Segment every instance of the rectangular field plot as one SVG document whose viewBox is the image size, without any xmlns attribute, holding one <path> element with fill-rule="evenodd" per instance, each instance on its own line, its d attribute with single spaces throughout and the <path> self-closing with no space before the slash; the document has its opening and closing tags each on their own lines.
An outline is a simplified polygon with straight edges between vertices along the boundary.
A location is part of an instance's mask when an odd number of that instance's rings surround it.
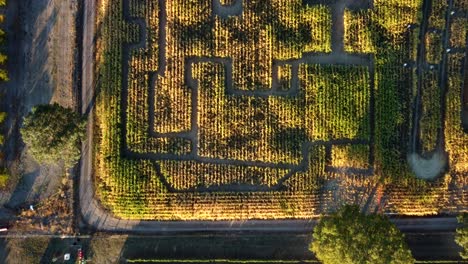
<svg viewBox="0 0 468 264">
<path fill-rule="evenodd" d="M 419 39 L 419 24 L 426 23 L 420 16 L 422 0 L 388 1 L 332 1 L 274 0 L 270 1 L 258 0 L 103 0 L 98 11 L 97 65 L 99 80 L 94 116 L 94 167 L 96 192 L 100 202 L 116 216 L 126 219 L 167 220 L 213 220 L 311 218 L 330 211 L 344 203 L 358 203 L 366 210 L 405 214 L 423 214 L 458 211 L 466 208 L 466 179 L 468 167 L 457 163 L 467 150 L 455 149 L 455 145 L 468 142 L 453 113 L 462 107 L 452 102 L 461 88 L 461 41 L 428 41 L 430 35 Z M 434 182 L 417 180 L 407 163 L 407 155 L 419 149 L 429 153 L 440 144 L 439 138 L 446 138 L 450 167 Z M 423 44 L 428 51 L 440 50 L 441 43 L 456 43 L 458 55 L 423 54 L 419 60 L 417 51 Z M 448 74 L 449 85 L 440 87 L 440 74 Z M 446 27 L 460 30 L 460 17 Z M 439 204 L 439 197 L 453 197 Z M 437 30 L 434 36 L 444 36 Z"/>
</svg>

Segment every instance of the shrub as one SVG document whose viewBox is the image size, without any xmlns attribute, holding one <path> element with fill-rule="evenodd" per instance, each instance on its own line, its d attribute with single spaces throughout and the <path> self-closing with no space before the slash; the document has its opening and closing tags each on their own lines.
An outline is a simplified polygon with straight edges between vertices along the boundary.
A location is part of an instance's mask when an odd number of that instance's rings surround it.
<svg viewBox="0 0 468 264">
<path fill-rule="evenodd" d="M 42 105 L 35 107 L 31 113 L 25 117 L 23 126 L 21 129 L 21 134 L 25 143 L 28 147 L 28 150 L 37 161 L 41 163 L 53 163 L 62 160 L 66 163 L 66 166 L 70 166 L 79 159 L 81 150 L 80 141 L 84 135 L 85 121 L 80 115 L 70 109 L 61 106 L 56 103 L 51 105 Z"/>
<path fill-rule="evenodd" d="M 5 170 L 4 172 L 0 173 L 0 189 L 7 187 L 8 182 L 10 177 L 9 173 Z"/>
<path fill-rule="evenodd" d="M 3 81 L 9 81 L 8 72 L 4 69 L 0 69 L 0 80 Z"/>
<path fill-rule="evenodd" d="M 7 62 L 7 56 L 4 54 L 0 53 L 0 64 L 3 64 Z M 1 20 L 1 15 L 0 18 Z"/>
<path fill-rule="evenodd" d="M 456 243 L 460 245 L 463 249 L 463 250 L 464 251 L 460 252 L 460 256 L 464 259 L 468 259 L 468 213 L 464 213 L 457 218 L 460 224 L 461 222 L 462 226 L 462 227 L 457 229 L 456 231 L 456 235 L 455 239 Z"/>
<path fill-rule="evenodd" d="M 325 264 L 358 263 L 415 263 L 411 253 L 404 241 L 404 236 L 385 216 L 376 214 L 366 215 L 360 212 L 359 206 L 354 206 L 346 205 L 337 212 L 329 216 L 322 218 L 319 223 L 314 229 L 313 240 L 309 247 L 314 253 L 319 260 Z"/>
</svg>

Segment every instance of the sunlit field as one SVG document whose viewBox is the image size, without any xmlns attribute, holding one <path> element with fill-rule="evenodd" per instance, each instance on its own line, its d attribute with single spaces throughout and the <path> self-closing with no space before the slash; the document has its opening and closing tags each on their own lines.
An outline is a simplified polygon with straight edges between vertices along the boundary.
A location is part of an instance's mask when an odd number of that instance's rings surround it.
<svg viewBox="0 0 468 264">
<path fill-rule="evenodd" d="M 97 36 L 97 97 L 94 115 L 94 174 L 97 195 L 102 205 L 118 217 L 127 219 L 166 220 L 209 220 L 311 218 L 331 211 L 345 203 L 359 204 L 364 211 L 403 215 L 421 215 L 468 211 L 468 135 L 462 131 L 460 114 L 466 43 L 468 0 L 434 0 L 425 12 L 422 0 L 335 1 L 281 0 L 101 0 L 98 11 Z M 434 153 L 441 153 L 442 172 L 433 180 L 424 180 L 425 175 L 415 175 L 408 162 L 409 154 L 418 154 L 417 166 L 424 166 Z"/>
</svg>

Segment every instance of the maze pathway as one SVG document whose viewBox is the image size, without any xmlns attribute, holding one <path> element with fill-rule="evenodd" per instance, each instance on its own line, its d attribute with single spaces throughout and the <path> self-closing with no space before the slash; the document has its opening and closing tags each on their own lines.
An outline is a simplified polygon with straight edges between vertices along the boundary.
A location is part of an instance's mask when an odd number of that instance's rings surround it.
<svg viewBox="0 0 468 264">
<path fill-rule="evenodd" d="M 186 151 L 182 153 L 163 153 L 149 149 L 148 151 L 134 150 L 126 135 L 128 125 L 124 125 L 123 138 L 127 147 L 124 154 L 131 158 L 161 160 L 194 161 L 200 163 L 241 166 L 245 168 L 254 167 L 280 168 L 286 171 L 274 184 L 268 187 L 262 185 L 241 187 L 227 183 L 224 187 L 215 185 L 209 188 L 203 186 L 191 188 L 187 191 L 195 191 L 229 190 L 229 184 L 235 192 L 244 189 L 248 191 L 267 191 L 285 189 L 283 183 L 298 172 L 304 172 L 314 164 L 309 164 L 309 152 L 316 146 L 325 146 L 325 156 L 330 157 L 332 147 L 352 144 L 367 145 L 369 166 L 363 168 L 343 167 L 334 167 L 331 163 L 326 166 L 326 171 L 335 172 L 342 172 L 366 175 L 373 175 L 372 137 L 373 123 L 374 116 L 370 116 L 368 122 L 368 136 L 364 138 L 353 138 L 333 137 L 329 140 L 300 138 L 300 157 L 294 162 L 277 162 L 267 161 L 268 158 L 250 159 L 240 159 L 229 154 L 213 156 L 205 150 L 199 149 L 208 143 L 200 142 L 213 140 L 199 135 L 201 133 L 207 134 L 199 124 L 200 109 L 198 105 L 203 94 L 199 89 L 205 89 L 193 75 L 193 70 L 197 64 L 208 63 L 220 64 L 224 75 L 224 95 L 231 97 L 243 97 L 258 98 L 266 102 L 273 97 L 286 98 L 290 100 L 299 97 L 304 90 L 299 77 L 299 72 L 301 65 L 313 64 L 320 65 L 343 65 L 347 67 L 364 67 L 367 80 L 362 80 L 368 88 L 362 91 L 370 97 L 365 99 L 369 113 L 373 113 L 374 68 L 372 55 L 368 54 L 350 53 L 344 51 L 344 27 L 343 16 L 345 8 L 352 8 L 353 10 L 366 9 L 372 5 L 368 0 L 358 4 L 354 3 L 347 5 L 347 1 L 338 1 L 330 6 L 332 14 L 331 43 L 332 51 L 328 53 L 302 52 L 300 58 L 274 59 L 266 63 L 271 63 L 271 86 L 267 89 L 259 89 L 247 90 L 237 88 L 233 79 L 233 58 L 229 57 L 205 56 L 186 56 L 183 63 L 185 84 L 190 94 L 190 107 L 185 115 L 190 116 L 190 125 L 189 129 L 181 131 L 158 132 L 153 130 L 155 121 L 154 108 L 157 103 L 154 99 L 159 80 L 165 77 L 174 78 L 171 71 L 167 71 L 167 44 L 168 18 L 166 1 L 160 0 L 158 4 L 159 21 L 158 30 L 158 66 L 156 71 L 148 71 L 149 79 L 148 117 L 149 131 L 146 136 L 162 140 L 182 142 L 187 145 Z M 138 25 L 140 34 L 139 41 L 133 44 L 129 44 L 124 47 L 124 61 L 130 61 L 132 52 L 140 50 L 154 51 L 149 47 L 148 34 L 150 30 L 144 18 L 130 15 L 130 2 L 124 2 L 124 16 L 128 22 Z M 236 1 L 232 6 L 223 6 L 218 1 L 214 0 L 211 16 L 207 20 L 214 20 L 219 17 L 223 20 L 236 16 L 242 21 L 242 1 Z M 126 102 L 133 99 L 129 99 L 128 84 L 132 81 L 129 77 L 129 65 L 124 64 L 123 77 L 122 120 L 128 123 L 128 107 Z M 281 67 L 289 68 L 291 74 L 287 90 L 281 90 L 278 72 Z M 170 185 L 168 181 L 161 179 L 170 191 L 182 191 Z M 246 124 L 250 127 L 255 127 L 255 124 Z M 253 148 L 253 152 L 262 150 Z M 169 38 L 177 38 L 180 36 L 172 36 Z M 260 110 L 264 104 L 256 109 Z"/>
<path fill-rule="evenodd" d="M 407 0 L 401 5 L 386 1 L 317 0 L 275 1 L 214 0 L 210 1 L 156 0 L 109 0 L 101 19 L 100 92 L 96 100 L 95 163 L 97 191 L 103 204 L 119 217 L 134 219 L 190 220 L 310 218 L 329 211 L 345 202 L 359 203 L 366 211 L 381 210 L 409 214 L 408 207 L 418 214 L 438 212 L 454 201 L 449 210 L 460 210 L 466 203 L 464 152 L 454 146 L 468 141 L 451 112 L 462 107 L 453 98 L 461 88 L 460 74 L 453 74 L 455 68 L 461 71 L 460 61 L 466 45 L 449 32 L 466 19 L 462 1 L 450 0 L 443 12 L 422 10 L 440 6 L 442 1 Z M 407 163 L 407 154 L 415 151 L 424 157 L 439 144 L 453 162 L 440 180 L 428 184 L 417 181 Z M 435 47 L 438 39 L 443 40 L 440 47 L 451 52 L 424 52 Z M 436 199 L 427 204 L 419 197 L 425 193 Z M 432 99 L 427 89 L 439 89 Z"/>
</svg>

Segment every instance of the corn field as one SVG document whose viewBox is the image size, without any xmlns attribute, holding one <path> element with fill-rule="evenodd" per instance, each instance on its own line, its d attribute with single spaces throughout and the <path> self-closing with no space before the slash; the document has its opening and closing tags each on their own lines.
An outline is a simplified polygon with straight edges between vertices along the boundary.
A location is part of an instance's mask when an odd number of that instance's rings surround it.
<svg viewBox="0 0 468 264">
<path fill-rule="evenodd" d="M 441 130 L 445 136 L 445 149 L 450 159 L 448 171 L 433 183 L 416 179 L 407 164 L 406 156 L 409 151 L 415 93 L 417 51 L 422 0 L 375 0 L 373 6 L 336 9 L 338 5 L 306 4 L 301 0 L 101 0 L 98 11 L 97 65 L 98 93 L 94 114 L 94 167 L 96 190 L 100 202 L 116 216 L 127 219 L 170 220 L 212 220 L 310 218 L 326 213 L 343 203 L 371 204 L 384 212 L 405 215 L 423 215 L 467 210 L 468 136 L 461 127 L 459 114 L 461 110 L 460 97 L 463 79 L 462 71 L 467 26 L 466 17 L 455 17 L 447 22 L 443 10 L 468 10 L 467 1 L 455 0 L 453 6 L 447 6 L 446 1 L 436 0 L 428 23 L 432 30 L 424 36 L 426 64 L 438 66 L 445 57 L 442 31 L 448 26 L 450 33 L 448 44 L 456 50 L 447 57 L 447 93 L 441 92 L 438 72 L 427 70 L 424 75 L 419 136 L 423 152 L 434 149 Z M 333 19 L 341 19 L 344 28 L 340 31 Z"/>
</svg>

